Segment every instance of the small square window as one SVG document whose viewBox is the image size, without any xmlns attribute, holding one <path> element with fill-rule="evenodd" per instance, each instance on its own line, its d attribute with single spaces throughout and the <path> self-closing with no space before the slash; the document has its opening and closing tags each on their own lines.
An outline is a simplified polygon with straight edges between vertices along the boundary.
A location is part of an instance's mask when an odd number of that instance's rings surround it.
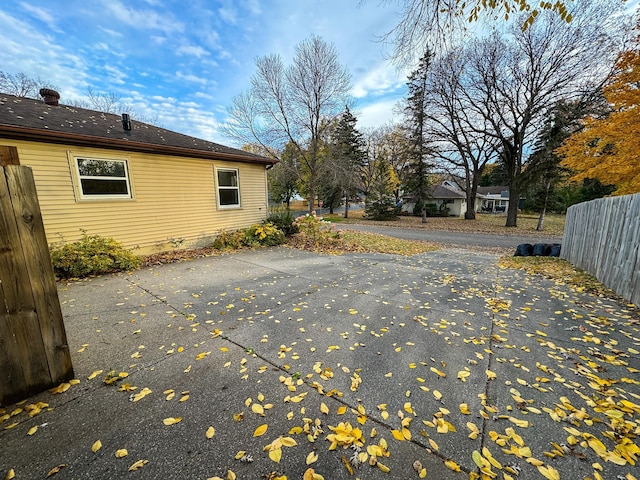
<svg viewBox="0 0 640 480">
<path fill-rule="evenodd" d="M 132 198 L 127 165 L 127 160 L 111 160 L 87 158 L 77 158 L 75 160 L 75 164 L 78 174 L 81 198 Z"/>
<path fill-rule="evenodd" d="M 240 207 L 240 199 L 239 178 L 237 169 L 216 169 L 217 176 L 218 198 L 219 205 L 221 208 Z"/>
</svg>

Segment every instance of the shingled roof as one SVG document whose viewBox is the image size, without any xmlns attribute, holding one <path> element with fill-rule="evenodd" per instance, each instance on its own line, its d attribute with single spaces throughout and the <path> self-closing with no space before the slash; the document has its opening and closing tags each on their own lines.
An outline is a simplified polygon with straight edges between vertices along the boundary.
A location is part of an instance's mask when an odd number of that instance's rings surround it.
<svg viewBox="0 0 640 480">
<path fill-rule="evenodd" d="M 63 105 L 51 105 L 39 100 L 0 93 L 0 138 L 36 141 L 69 145 L 98 147 L 130 151 L 206 159 L 230 160 L 250 163 L 273 164 L 277 161 L 237 149 L 232 148 L 134 120 L 130 120 L 129 124 L 119 115 L 105 113 L 87 109 Z M 130 130 L 124 129 L 130 125 Z"/>
</svg>

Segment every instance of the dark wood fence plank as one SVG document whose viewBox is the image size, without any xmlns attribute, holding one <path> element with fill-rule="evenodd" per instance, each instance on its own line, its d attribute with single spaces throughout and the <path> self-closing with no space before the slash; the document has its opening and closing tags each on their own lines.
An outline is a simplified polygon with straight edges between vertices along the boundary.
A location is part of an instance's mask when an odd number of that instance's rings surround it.
<svg viewBox="0 0 640 480">
<path fill-rule="evenodd" d="M 21 399 L 55 385 L 74 376 L 52 267 L 33 176 L 30 168 L 12 165 L 1 168 L 0 184 L 0 403 L 4 404 Z"/>
<path fill-rule="evenodd" d="M 48 360 L 51 381 L 55 383 L 72 378 L 73 374 L 71 361 L 56 284 L 43 222 L 37 196 L 32 170 L 26 167 L 6 166 L 9 190 L 17 221 L 18 229 L 26 262 L 26 266 L 34 299 L 46 356 Z"/>
<path fill-rule="evenodd" d="M 7 398 L 12 399 L 47 388 L 51 383 L 47 358 L 45 354 L 29 278 L 22 249 L 13 207 L 11 203 L 5 169 L 0 179 L 0 201 L 2 220 L 0 224 L 0 237 L 2 241 L 0 256 L 0 282 L 2 286 L 3 315 L 0 330 L 3 346 L 6 348 L 3 361 L 9 361 L 0 370 L 2 376 L 1 401 L 6 404 Z"/>
</svg>

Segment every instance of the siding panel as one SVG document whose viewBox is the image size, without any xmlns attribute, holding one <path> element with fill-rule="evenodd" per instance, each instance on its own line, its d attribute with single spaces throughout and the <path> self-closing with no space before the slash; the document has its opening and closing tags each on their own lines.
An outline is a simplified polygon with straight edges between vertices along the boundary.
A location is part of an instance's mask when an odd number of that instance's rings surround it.
<svg viewBox="0 0 640 480">
<path fill-rule="evenodd" d="M 266 170 L 263 165 L 225 161 L 205 160 L 104 150 L 5 140 L 0 139 L 0 143 L 17 146 L 21 165 L 32 166 L 49 243 L 76 241 L 83 232 L 113 237 L 130 248 L 139 247 L 139 253 L 147 253 L 171 248 L 170 239 L 184 239 L 184 246 L 197 246 L 209 241 L 221 231 L 243 228 L 263 220 L 267 216 Z M 74 191 L 75 173 L 69 162 L 69 156 L 93 156 L 101 158 L 127 159 L 134 199 L 77 201 Z M 240 181 L 241 209 L 219 209 L 217 205 L 214 167 L 238 168 Z"/>
</svg>

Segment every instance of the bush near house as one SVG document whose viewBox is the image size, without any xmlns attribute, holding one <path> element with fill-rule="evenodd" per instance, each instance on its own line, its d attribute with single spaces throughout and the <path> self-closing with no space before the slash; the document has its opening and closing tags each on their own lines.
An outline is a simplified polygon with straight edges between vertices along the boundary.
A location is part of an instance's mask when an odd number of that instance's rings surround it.
<svg viewBox="0 0 640 480">
<path fill-rule="evenodd" d="M 270 213 L 265 221 L 274 225 L 280 229 L 286 236 L 290 236 L 299 232 L 298 226 L 294 224 L 295 218 L 294 214 L 289 210 L 285 208 L 274 208 Z"/>
<path fill-rule="evenodd" d="M 245 237 L 245 241 L 248 246 L 260 245 L 273 246 L 284 244 L 285 238 L 285 233 L 275 225 L 269 222 L 267 222 L 260 224 L 256 224 L 248 228 L 244 231 Z"/>
<path fill-rule="evenodd" d="M 254 247 L 259 245 L 270 246 L 281 245 L 285 240 L 285 236 L 284 232 L 271 222 L 264 222 L 260 224 L 255 224 L 245 229 L 220 233 L 213 242 L 213 247 L 219 250 L 235 250 L 244 247 Z"/>
<path fill-rule="evenodd" d="M 137 269 L 141 263 L 141 259 L 114 239 L 95 235 L 88 235 L 84 233 L 81 240 L 51 249 L 51 256 L 55 274 L 61 278 L 77 278 L 121 271 L 128 271 Z"/>
</svg>

